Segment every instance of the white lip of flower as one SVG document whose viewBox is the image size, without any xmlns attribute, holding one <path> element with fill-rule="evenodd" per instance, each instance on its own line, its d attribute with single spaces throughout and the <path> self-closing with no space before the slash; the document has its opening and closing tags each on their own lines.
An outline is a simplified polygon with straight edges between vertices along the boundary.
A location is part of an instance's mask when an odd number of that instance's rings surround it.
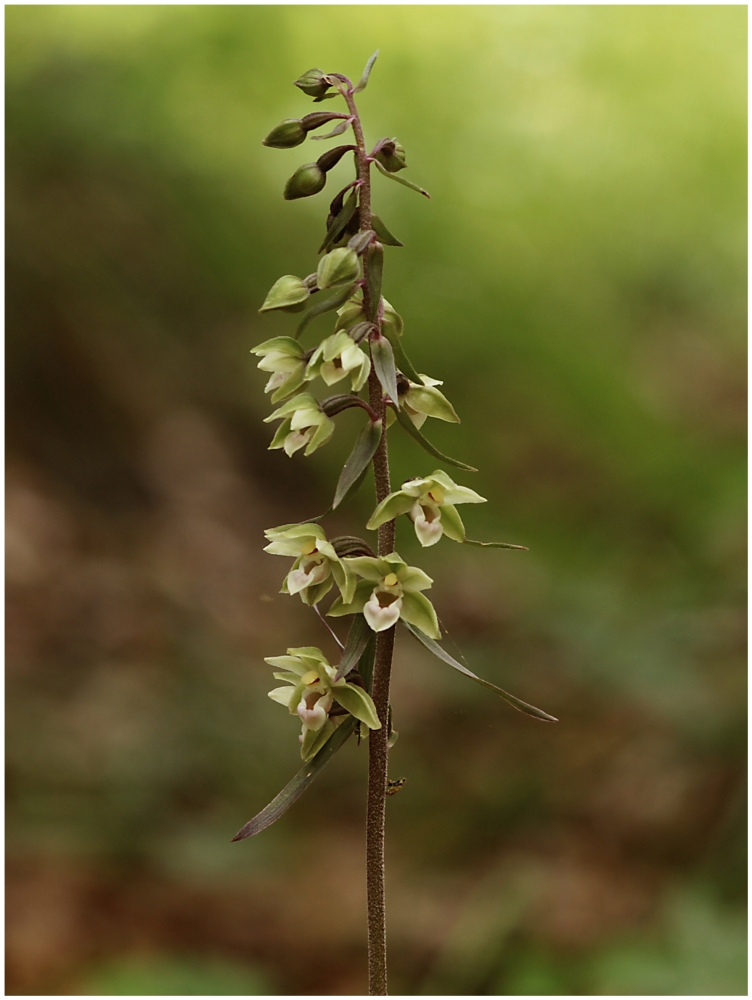
<svg viewBox="0 0 752 1000">
<path fill-rule="evenodd" d="M 368 530 L 375 530 L 383 524 L 403 513 L 408 515 L 414 524 L 417 537 L 424 547 L 436 544 L 444 534 L 455 541 L 465 542 L 465 531 L 463 523 L 456 509 L 456 504 L 486 502 L 484 498 L 471 489 L 457 485 L 443 470 L 437 470 L 429 476 L 406 481 L 400 490 L 389 495 L 377 507 L 367 524 Z"/>
<path fill-rule="evenodd" d="M 321 583 L 331 574 L 328 558 L 319 554 L 317 557 L 305 558 L 297 569 L 291 570 L 286 579 L 287 587 L 290 594 L 296 594 L 308 587 Z"/>
<path fill-rule="evenodd" d="M 327 614 L 334 617 L 358 613 L 363 614 L 370 628 L 377 632 L 390 628 L 400 618 L 437 640 L 441 637 L 435 611 L 430 601 L 420 592 L 429 588 L 433 581 L 420 568 L 408 566 L 396 552 L 382 557 L 343 557 L 342 562 L 363 579 L 356 586 L 351 602 L 346 602 L 342 597 L 335 600 Z"/>
<path fill-rule="evenodd" d="M 316 349 L 309 360 L 306 372 L 308 379 L 319 375 L 327 385 L 332 385 L 349 375 L 351 376 L 351 387 L 354 392 L 359 391 L 367 380 L 371 366 L 369 357 L 344 331 L 340 331 L 324 339 Z"/>
<path fill-rule="evenodd" d="M 313 523 L 304 523 L 283 526 L 266 530 L 265 534 L 270 543 L 264 551 L 273 554 L 292 557 L 295 561 L 283 584 L 282 592 L 292 594 L 298 593 L 305 604 L 314 605 L 327 594 L 335 581 L 345 599 L 350 600 L 355 588 L 355 577 L 339 557 L 320 526 Z"/>
<path fill-rule="evenodd" d="M 441 512 L 437 504 L 422 503 L 416 500 L 409 512 L 409 516 L 414 523 L 416 534 L 422 545 L 428 547 L 438 542 L 442 536 L 444 530 L 441 521 Z"/>
<path fill-rule="evenodd" d="M 275 679 L 285 682 L 285 686 L 277 688 L 268 693 L 271 699 L 285 706 L 292 715 L 297 715 L 302 723 L 301 744 L 301 755 L 305 761 L 313 757 L 347 716 L 341 714 L 332 719 L 329 714 L 335 701 L 354 717 L 372 729 L 379 729 L 381 725 L 370 695 L 360 687 L 343 678 L 336 680 L 337 667 L 330 665 L 318 647 L 289 648 L 285 656 L 266 658 L 266 662 L 279 669 L 274 672 Z"/>
<path fill-rule="evenodd" d="M 333 704 L 333 694 L 309 689 L 303 694 L 296 710 L 297 714 L 304 724 L 305 728 L 317 731 L 324 726 L 328 718 L 328 714 Z"/>
</svg>

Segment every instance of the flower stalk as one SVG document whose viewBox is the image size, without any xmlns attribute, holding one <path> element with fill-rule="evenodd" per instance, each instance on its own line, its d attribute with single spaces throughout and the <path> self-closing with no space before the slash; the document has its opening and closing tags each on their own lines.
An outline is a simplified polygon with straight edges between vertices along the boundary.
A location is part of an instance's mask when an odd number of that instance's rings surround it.
<svg viewBox="0 0 752 1000">
<path fill-rule="evenodd" d="M 266 530 L 267 553 L 292 558 L 280 592 L 297 596 L 323 621 L 337 645 L 338 663 L 330 663 L 318 646 L 295 647 L 267 660 L 283 684 L 268 694 L 301 723 L 300 748 L 304 766 L 272 802 L 240 830 L 234 841 L 253 836 L 277 821 L 352 734 L 368 737 L 368 781 L 366 823 L 366 856 L 369 995 L 387 995 L 385 879 L 385 802 L 405 783 L 388 781 L 388 750 L 393 739 L 390 684 L 396 627 L 400 624 L 438 658 L 535 719 L 557 720 L 472 673 L 443 649 L 437 611 L 424 593 L 434 582 L 420 567 L 408 565 L 395 550 L 396 517 L 407 515 L 423 548 L 437 544 L 444 536 L 457 542 L 490 547 L 525 548 L 505 543 L 481 543 L 468 540 L 456 504 L 485 502 L 478 493 L 453 481 L 442 469 L 413 477 L 392 492 L 386 428 L 401 428 L 428 453 L 462 470 L 475 471 L 472 466 L 440 453 L 419 430 L 430 416 L 453 424 L 460 421 L 450 401 L 436 388 L 441 382 L 418 373 L 402 348 L 403 320 L 382 294 L 385 248 L 403 245 L 372 210 L 371 165 L 386 177 L 429 197 L 423 189 L 397 174 L 407 167 L 405 150 L 396 139 L 380 139 L 369 154 L 355 97 L 367 84 L 377 53 L 371 57 L 356 87 L 343 75 L 311 69 L 294 84 L 317 103 L 341 95 L 347 112 L 316 112 L 299 119 L 287 119 L 268 134 L 263 145 L 284 149 L 298 147 L 319 126 L 337 121 L 330 133 L 310 138 L 327 139 L 352 129 L 355 143 L 339 145 L 297 169 L 284 188 L 286 201 L 315 196 L 326 184 L 328 172 L 352 152 L 357 175 L 331 201 L 318 268 L 305 278 L 285 274 L 273 285 L 259 312 L 303 315 L 293 336 L 277 336 L 253 348 L 260 369 L 270 376 L 265 388 L 275 408 L 264 422 L 281 421 L 268 448 L 308 456 L 328 442 L 335 431 L 335 418 L 347 408 L 364 410 L 367 418 L 342 469 L 328 514 L 360 486 L 370 466 L 374 472 L 376 507 L 365 528 L 378 532 L 377 551 L 355 534 L 329 539 L 320 523 L 327 515 Z M 335 331 L 308 350 L 300 340 L 314 319 L 336 310 Z M 339 592 L 328 606 L 327 617 L 347 617 L 351 624 L 344 644 L 324 619 L 320 604 L 336 587 Z M 320 399 L 312 392 L 316 383 L 329 387 L 349 378 L 350 391 Z"/>
</svg>

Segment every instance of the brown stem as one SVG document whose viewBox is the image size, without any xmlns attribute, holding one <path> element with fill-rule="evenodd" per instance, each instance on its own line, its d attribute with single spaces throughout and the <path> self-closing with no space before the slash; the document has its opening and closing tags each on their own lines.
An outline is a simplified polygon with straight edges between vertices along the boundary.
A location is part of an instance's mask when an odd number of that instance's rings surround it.
<svg viewBox="0 0 752 1000">
<path fill-rule="evenodd" d="M 373 677 L 372 696 L 381 725 L 381 729 L 372 731 L 369 736 L 369 770 L 367 812 L 367 888 L 369 995 L 387 995 L 386 915 L 385 910 L 385 809 L 387 782 L 389 728 L 388 723 L 389 690 L 395 631 L 395 626 L 377 634 Z M 352 125 L 357 145 L 360 186 L 360 231 L 371 230 L 371 203 L 370 168 L 361 123 L 352 91 L 344 94 L 353 121 Z M 390 482 L 386 427 L 373 459 L 377 504 L 390 493 Z M 382 387 L 372 366 L 369 378 L 369 402 L 378 417 L 384 420 L 386 408 Z M 378 529 L 378 555 L 384 555 L 394 551 L 395 523 L 393 519 Z M 371 315 L 368 281 L 368 254 L 363 254 L 364 282 L 363 291 L 365 315 Z M 378 317 L 375 324 L 380 327 Z"/>
</svg>

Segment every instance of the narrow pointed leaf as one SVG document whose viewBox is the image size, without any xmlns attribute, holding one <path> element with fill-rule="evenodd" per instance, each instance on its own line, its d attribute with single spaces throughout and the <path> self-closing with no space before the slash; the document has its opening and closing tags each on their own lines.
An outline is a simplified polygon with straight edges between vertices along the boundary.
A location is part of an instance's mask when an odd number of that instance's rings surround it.
<svg viewBox="0 0 752 1000">
<path fill-rule="evenodd" d="M 519 699 L 488 681 L 479 677 L 452 657 L 440 644 L 426 635 L 419 629 L 405 622 L 407 628 L 429 651 L 461 673 L 483 686 L 495 692 L 514 708 L 538 720 L 550 722 L 558 722 L 556 718 L 543 711 Z"/>
<path fill-rule="evenodd" d="M 450 457 L 442 453 L 429 442 L 415 426 L 410 418 L 404 410 L 395 408 L 395 413 L 398 421 L 411 437 L 413 437 L 421 447 L 429 453 L 438 458 L 458 468 L 468 471 L 477 472 L 478 470 L 472 466 Z"/>
<path fill-rule="evenodd" d="M 377 235 L 382 243 L 392 246 L 403 246 L 405 245 L 392 234 L 378 215 L 372 215 L 372 226 Z"/>
<path fill-rule="evenodd" d="M 338 124 L 328 133 L 324 135 L 312 135 L 310 138 L 314 140 L 324 140 L 343 134 L 351 124 L 351 119 L 348 118 Z"/>
<path fill-rule="evenodd" d="M 342 679 L 357 665 L 373 633 L 362 614 L 356 614 L 351 625 L 335 679 L 335 681 Z"/>
<path fill-rule="evenodd" d="M 376 241 L 370 245 L 367 254 L 367 275 L 370 304 L 370 314 L 366 317 L 374 322 L 378 313 L 381 296 L 383 274 L 384 254 L 383 246 Z"/>
<path fill-rule="evenodd" d="M 384 390 L 396 406 L 399 407 L 399 398 L 397 388 L 395 359 L 391 344 L 387 338 L 380 334 L 370 340 L 371 357 L 376 373 Z"/>
<path fill-rule="evenodd" d="M 299 338 L 303 331 L 311 321 L 319 316 L 340 306 L 351 297 L 356 287 L 355 283 L 339 287 L 334 294 L 318 302 L 307 311 L 298 327 L 295 335 L 296 339 Z"/>
<path fill-rule="evenodd" d="M 356 439 L 352 452 L 344 464 L 336 489 L 332 507 L 336 508 L 356 485 L 361 476 L 366 472 L 369 464 L 378 447 L 381 437 L 383 424 L 381 420 L 373 422 L 369 420 Z"/>
<path fill-rule="evenodd" d="M 323 768 L 347 740 L 354 730 L 356 721 L 352 717 L 345 719 L 325 744 L 306 765 L 302 768 L 276 797 L 232 838 L 233 842 L 254 836 L 270 826 L 286 812 L 302 794 L 318 775 Z"/>
<path fill-rule="evenodd" d="M 383 323 L 381 329 L 382 335 L 388 340 L 392 347 L 397 368 L 411 381 L 419 385 L 423 384 L 422 383 L 421 377 L 408 358 L 402 347 L 400 338 L 391 324 Z"/>
<path fill-rule="evenodd" d="M 357 206 L 357 192 L 353 191 L 348 197 L 343 206 L 332 222 L 327 232 L 324 240 L 318 251 L 320 253 L 330 248 L 340 237 L 356 210 Z"/>
<path fill-rule="evenodd" d="M 366 88 L 372 68 L 379 54 L 379 50 L 377 49 L 368 60 L 362 75 L 358 83 L 354 89 L 354 93 L 358 93 L 363 91 Z"/>
<path fill-rule="evenodd" d="M 465 538 L 463 543 L 475 546 L 482 547 L 500 548 L 529 551 L 528 547 L 522 545 L 509 543 L 497 542 L 482 542 Z"/>
<path fill-rule="evenodd" d="M 431 198 L 430 194 L 424 189 L 395 173 L 391 173 L 383 168 L 377 160 L 374 160 L 375 165 L 384 176 L 405 186 L 421 194 L 430 200 Z"/>
</svg>

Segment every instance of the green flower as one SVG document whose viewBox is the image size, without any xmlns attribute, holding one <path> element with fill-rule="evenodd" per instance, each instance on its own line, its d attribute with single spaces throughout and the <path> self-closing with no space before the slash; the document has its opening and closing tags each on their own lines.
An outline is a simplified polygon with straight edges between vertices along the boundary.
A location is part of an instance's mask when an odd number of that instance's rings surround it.
<svg viewBox="0 0 752 1000">
<path fill-rule="evenodd" d="M 251 349 L 251 353 L 262 357 L 257 366 L 260 370 L 272 373 L 264 391 L 273 393 L 270 400 L 275 404 L 296 390 L 307 380 L 305 354 L 299 342 L 289 337 L 278 337 L 267 341 Z"/>
<path fill-rule="evenodd" d="M 382 557 L 346 557 L 342 560 L 362 579 L 356 586 L 354 595 L 350 603 L 338 598 L 327 613 L 331 616 L 340 616 L 357 613 L 363 613 L 371 629 L 377 632 L 390 628 L 400 618 L 418 628 L 430 637 L 438 640 L 441 636 L 435 611 L 429 600 L 420 592 L 431 587 L 433 581 L 420 569 L 408 566 L 396 552 Z"/>
<path fill-rule="evenodd" d="M 319 375 L 327 385 L 332 385 L 350 374 L 352 391 L 357 393 L 367 381 L 371 366 L 369 357 L 345 332 L 341 331 L 324 339 L 314 352 L 309 361 L 305 377 L 309 379 Z"/>
<path fill-rule="evenodd" d="M 428 416 L 449 422 L 459 423 L 460 419 L 449 401 L 436 387 L 444 383 L 421 374 L 422 386 L 408 380 L 408 388 L 405 392 L 400 391 L 400 403 L 417 428 L 421 427 Z M 394 412 L 390 409 L 387 416 L 387 427 L 391 425 L 396 418 Z"/>
<path fill-rule="evenodd" d="M 298 594 L 306 605 L 315 605 L 328 593 L 335 581 L 345 600 L 351 601 L 354 593 L 356 579 L 350 567 L 339 557 L 320 526 L 313 523 L 302 523 L 283 526 L 266 530 L 265 535 L 270 543 L 263 551 L 294 558 L 294 563 L 283 584 L 281 593 Z"/>
<path fill-rule="evenodd" d="M 370 729 L 381 729 L 373 701 L 364 689 L 344 678 L 335 681 L 337 668 L 330 665 L 318 647 L 288 648 L 286 656 L 264 658 L 266 662 L 279 669 L 273 673 L 275 679 L 285 682 L 285 686 L 274 689 L 268 693 L 271 699 L 287 707 L 292 715 L 296 715 L 302 720 L 301 755 L 304 761 L 310 760 L 327 741 L 346 716 L 340 714 L 331 719 L 330 714 L 335 702 Z"/>
<path fill-rule="evenodd" d="M 455 506 L 460 503 L 479 503 L 487 501 L 471 489 L 457 485 L 444 471 L 437 470 L 428 477 L 406 481 L 400 490 L 392 493 L 379 504 L 366 527 L 372 530 L 406 512 L 414 523 L 416 534 L 422 546 L 427 547 L 437 543 L 443 534 L 458 542 L 465 542 L 465 528 Z"/>
<path fill-rule="evenodd" d="M 297 451 L 305 446 L 305 456 L 309 455 L 328 441 L 334 430 L 334 423 L 322 410 L 317 400 L 309 393 L 302 393 L 289 400 L 267 417 L 264 422 L 285 418 L 276 433 L 268 450 L 283 448 L 289 457 Z"/>
</svg>

